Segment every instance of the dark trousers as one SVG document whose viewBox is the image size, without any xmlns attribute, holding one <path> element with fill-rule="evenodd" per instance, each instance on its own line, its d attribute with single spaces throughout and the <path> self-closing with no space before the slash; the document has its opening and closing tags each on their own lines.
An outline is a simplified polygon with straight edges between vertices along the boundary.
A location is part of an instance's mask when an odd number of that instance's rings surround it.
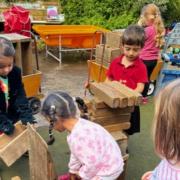
<svg viewBox="0 0 180 180">
<path fill-rule="evenodd" d="M 131 113 L 131 117 L 130 121 L 131 127 L 127 130 L 124 131 L 129 135 L 133 135 L 132 134 L 140 132 L 140 110 L 139 106 L 135 106 L 134 109 L 135 110 Z"/>
<path fill-rule="evenodd" d="M 157 63 L 157 60 L 143 60 L 144 63 L 147 69 L 148 76 L 148 80 L 150 81 L 150 77 Z M 145 83 L 145 86 L 143 91 L 142 94 L 143 97 L 146 97 L 148 92 L 149 87 L 149 83 Z"/>
</svg>

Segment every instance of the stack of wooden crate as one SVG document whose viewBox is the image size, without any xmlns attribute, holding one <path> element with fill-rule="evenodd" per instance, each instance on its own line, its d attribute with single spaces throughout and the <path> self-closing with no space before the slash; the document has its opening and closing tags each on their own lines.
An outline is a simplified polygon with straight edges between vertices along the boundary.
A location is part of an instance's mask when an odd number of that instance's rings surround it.
<svg viewBox="0 0 180 180">
<path fill-rule="evenodd" d="M 124 159 L 125 165 L 124 169 L 126 168 L 127 162 L 129 155 L 127 154 L 128 138 L 126 134 L 123 131 L 130 128 L 130 121 L 131 113 L 134 109 L 134 106 L 140 104 L 142 100 L 142 95 L 134 91 L 122 84 L 116 81 L 107 81 L 109 82 L 105 82 L 97 83 L 95 82 L 90 84 L 90 90 L 94 95 L 92 99 L 87 103 L 88 109 L 89 119 L 92 121 L 97 123 L 101 125 L 107 130 L 108 130 L 117 142 L 119 145 Z M 125 170 L 124 172 L 119 179 L 121 180 L 125 179 Z"/>
<path fill-rule="evenodd" d="M 95 61 L 96 63 L 101 64 L 106 67 L 108 67 L 112 60 L 117 57 L 121 54 L 122 54 L 122 41 L 121 43 L 122 33 L 120 32 L 107 32 L 106 35 L 106 42 L 105 44 L 101 44 L 96 46 Z"/>
</svg>

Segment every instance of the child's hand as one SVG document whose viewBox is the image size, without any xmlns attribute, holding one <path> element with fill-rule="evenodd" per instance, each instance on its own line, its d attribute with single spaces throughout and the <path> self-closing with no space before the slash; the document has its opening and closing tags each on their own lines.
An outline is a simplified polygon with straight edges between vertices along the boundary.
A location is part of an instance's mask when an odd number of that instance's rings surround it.
<svg viewBox="0 0 180 180">
<path fill-rule="evenodd" d="M 84 88 L 87 89 L 89 88 L 89 82 L 87 80 L 84 84 Z"/>
<path fill-rule="evenodd" d="M 150 179 L 152 175 L 152 171 L 149 171 L 145 173 L 144 174 L 141 178 L 141 180 L 150 180 Z"/>
</svg>

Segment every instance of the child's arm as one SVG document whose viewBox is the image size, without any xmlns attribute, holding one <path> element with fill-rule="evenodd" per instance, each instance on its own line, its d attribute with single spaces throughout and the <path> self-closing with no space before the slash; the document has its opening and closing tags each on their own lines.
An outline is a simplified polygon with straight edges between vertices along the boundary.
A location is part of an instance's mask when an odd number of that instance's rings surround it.
<svg viewBox="0 0 180 180">
<path fill-rule="evenodd" d="M 145 173 L 144 174 L 141 178 L 141 180 L 150 180 L 150 179 L 152 175 L 152 171 L 149 171 Z"/>
<path fill-rule="evenodd" d="M 142 93 L 144 89 L 144 85 L 145 87 L 144 83 L 137 83 L 137 87 L 136 87 L 135 91 L 139 93 Z"/>
<path fill-rule="evenodd" d="M 71 153 L 70 157 L 69 166 L 69 172 L 72 174 L 78 174 L 78 172 L 81 166 L 81 164 L 77 158 Z"/>
</svg>

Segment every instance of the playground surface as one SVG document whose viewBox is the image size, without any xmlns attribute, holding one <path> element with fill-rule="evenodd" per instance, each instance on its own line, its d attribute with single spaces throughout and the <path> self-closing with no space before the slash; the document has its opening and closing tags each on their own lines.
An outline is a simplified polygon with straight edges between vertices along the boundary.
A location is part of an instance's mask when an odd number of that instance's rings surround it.
<svg viewBox="0 0 180 180">
<path fill-rule="evenodd" d="M 44 95 L 51 91 L 61 90 L 65 91 L 69 93 L 73 96 L 78 96 L 83 97 L 84 93 L 83 85 L 87 78 L 87 71 L 86 54 L 77 54 L 69 55 L 64 57 L 61 69 L 58 62 L 51 58 L 45 59 L 44 54 L 40 55 L 40 68 L 43 74 L 43 79 L 41 89 Z M 141 133 L 130 136 L 129 141 L 129 147 L 128 147 L 130 156 L 128 162 L 127 170 L 126 175 L 126 180 L 139 180 L 142 174 L 148 170 L 152 170 L 159 161 L 159 158 L 155 154 L 153 148 L 151 135 L 151 131 L 154 108 L 153 103 L 153 98 L 150 98 L 150 103 L 141 106 Z M 55 136 L 56 140 L 54 144 L 49 147 L 51 154 L 55 164 L 57 174 L 62 174 L 68 171 L 68 162 L 70 153 L 66 141 L 66 133 L 62 133 L 62 134 L 55 132 Z M 29 180 L 28 158 L 23 156 L 10 167 L 9 168 L 4 165 L 2 161 L 0 161 L 0 175 L 2 178 L 2 180 L 8 180 L 14 176 L 20 176 L 24 180 Z M 36 115 L 38 123 L 38 131 L 45 140 L 48 139 L 48 123 L 44 120 L 40 114 Z"/>
</svg>

